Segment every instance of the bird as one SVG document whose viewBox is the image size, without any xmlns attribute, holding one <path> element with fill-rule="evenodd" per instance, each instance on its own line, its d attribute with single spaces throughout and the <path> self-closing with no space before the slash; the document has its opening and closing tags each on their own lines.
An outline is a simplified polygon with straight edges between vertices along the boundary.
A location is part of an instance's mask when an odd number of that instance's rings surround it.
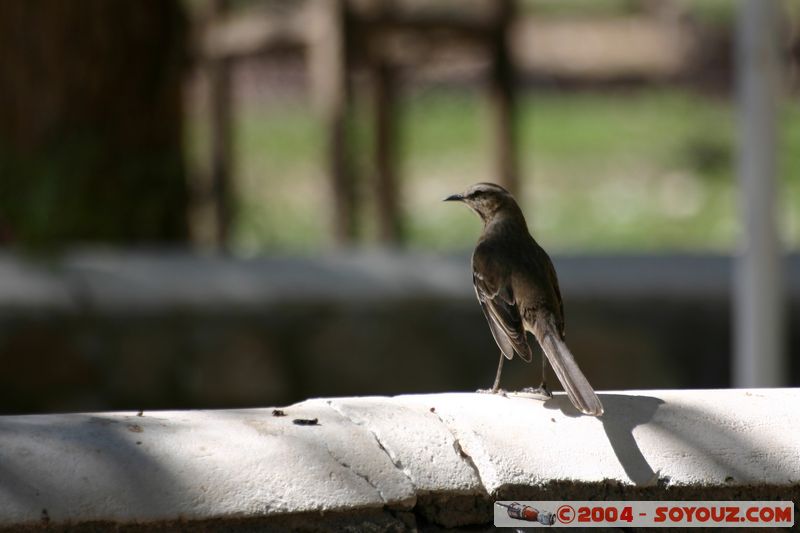
<svg viewBox="0 0 800 533">
<path fill-rule="evenodd" d="M 522 210 L 509 192 L 498 184 L 483 182 L 471 186 L 464 192 L 446 197 L 443 201 L 464 203 L 482 219 L 484 226 L 472 256 L 472 273 L 474 289 L 494 339 L 500 350 L 500 358 L 494 384 L 488 392 L 498 393 L 504 358 L 511 359 L 516 355 L 529 363 L 532 359 L 532 350 L 526 333 L 531 332 L 542 348 L 542 379 L 539 388 L 524 390 L 550 397 L 546 383 L 546 369 L 549 362 L 573 405 L 583 414 L 600 417 L 604 411 L 601 401 L 582 372 L 565 342 L 564 309 L 555 269 L 549 256 L 530 234 Z"/>
</svg>

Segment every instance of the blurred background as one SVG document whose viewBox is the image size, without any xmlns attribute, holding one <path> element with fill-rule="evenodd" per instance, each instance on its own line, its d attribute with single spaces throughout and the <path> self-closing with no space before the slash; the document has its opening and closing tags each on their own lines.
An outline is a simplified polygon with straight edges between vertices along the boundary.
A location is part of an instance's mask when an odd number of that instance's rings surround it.
<svg viewBox="0 0 800 533">
<path fill-rule="evenodd" d="M 498 353 L 472 291 L 469 259 L 481 222 L 466 208 L 439 201 L 477 181 L 496 181 L 516 193 L 535 237 L 555 259 L 565 303 L 568 341 L 590 381 L 599 389 L 800 385 L 800 84 L 800 4 L 793 2 L 731 2 L 727 0 L 303 0 L 144 0 L 111 4 L 105 0 L 0 2 L 0 411 L 8 413 L 72 410 L 227 407 L 283 404 L 314 396 L 471 390 L 492 384 Z M 539 367 L 517 361 L 505 366 L 504 388 L 538 385 Z"/>
</svg>

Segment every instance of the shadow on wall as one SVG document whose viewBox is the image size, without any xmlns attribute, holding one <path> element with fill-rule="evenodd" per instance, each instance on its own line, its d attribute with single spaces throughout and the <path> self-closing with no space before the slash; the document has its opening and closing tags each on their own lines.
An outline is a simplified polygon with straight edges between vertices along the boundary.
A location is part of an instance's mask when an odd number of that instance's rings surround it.
<svg viewBox="0 0 800 533">
<path fill-rule="evenodd" d="M 58 483 L 71 477 L 63 473 L 74 469 L 73 479 L 79 478 L 93 494 L 124 494 L 118 501 L 99 505 L 94 509 L 114 510 L 121 515 L 129 514 L 131 506 L 150 509 L 157 515 L 169 516 L 181 493 L 189 489 L 173 472 L 174 465 L 164 464 L 147 449 L 152 440 L 147 434 L 153 425 L 164 425 L 158 417 L 111 417 L 100 415 L 71 415 L 70 422 L 60 423 L 51 417 L 35 419 L 22 417 L 6 418 L 0 424 L 0 508 L 14 516 L 25 515 L 28 522 L 40 520 L 44 526 L 52 519 L 64 520 L 65 515 L 80 514 L 82 488 Z M 40 517 L 27 515 L 32 508 L 42 511 Z M 66 457 L 70 458 L 70 464 L 54 464 Z M 169 431 L 177 430 L 176 421 L 171 421 Z M 106 516 L 91 517 L 100 520 Z"/>
<path fill-rule="evenodd" d="M 374 435 L 349 422 L 327 403 L 292 409 L 315 423 L 298 425 L 291 416 L 277 417 L 268 410 L 250 412 L 222 411 L 199 413 L 160 413 L 99 415 L 79 414 L 0 418 L 0 531 L 60 527 L 91 531 L 122 528 L 132 531 L 215 531 L 240 530 L 230 520 L 267 520 L 270 514 L 290 514 L 287 509 L 322 509 L 339 506 L 383 511 L 380 502 L 384 495 L 396 502 L 413 497 L 413 488 L 405 475 L 384 452 L 366 453 L 369 449 L 379 450 Z M 252 525 L 246 531 L 278 530 L 293 531 L 292 527 L 275 528 Z M 308 521 L 309 525 L 319 522 L 318 511 Z M 213 520 L 208 526 L 192 520 Z M 314 530 L 337 531 L 333 526 Z M 158 521 L 176 521 L 162 527 Z"/>
<path fill-rule="evenodd" d="M 708 413 L 690 406 L 669 404 L 658 398 L 647 396 L 616 394 L 599 394 L 605 408 L 605 414 L 601 419 L 605 433 L 614 452 L 630 481 L 638 487 L 650 487 L 669 483 L 669 478 L 661 478 L 659 471 L 651 466 L 652 458 L 648 461 L 634 435 L 637 426 L 648 424 L 664 435 L 665 454 L 668 450 L 670 441 L 684 449 L 688 448 L 694 451 L 718 471 L 725 471 L 725 483 L 756 483 L 766 478 L 780 478 L 784 467 L 760 446 L 744 438 L 729 426 L 720 424 Z M 574 408 L 565 395 L 558 395 L 544 403 L 546 408 L 561 411 L 564 415 L 572 417 L 583 416 Z M 747 456 L 753 459 L 745 464 L 726 460 L 727 455 L 719 451 L 722 442 L 727 449 L 748 450 Z"/>
</svg>

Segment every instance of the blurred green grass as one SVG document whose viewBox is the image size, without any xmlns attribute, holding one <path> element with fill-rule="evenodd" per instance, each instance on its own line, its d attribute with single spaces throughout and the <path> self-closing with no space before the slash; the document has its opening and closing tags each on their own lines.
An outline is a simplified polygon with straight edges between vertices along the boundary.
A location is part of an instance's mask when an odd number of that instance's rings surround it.
<svg viewBox="0 0 800 533">
<path fill-rule="evenodd" d="M 520 199 L 535 237 L 548 249 L 565 252 L 579 251 L 731 250 L 737 241 L 737 191 L 735 181 L 735 118 L 732 101 L 679 90 L 645 90 L 636 92 L 574 93 L 526 92 L 520 99 L 519 127 L 523 190 Z M 238 215 L 234 233 L 234 248 L 240 251 L 286 250 L 305 251 L 328 245 L 328 191 L 321 159 L 323 134 L 307 103 L 292 100 L 252 105 L 238 111 L 235 128 L 237 165 Z M 445 250 L 470 248 L 479 232 L 479 221 L 468 210 L 438 201 L 447 194 L 461 190 L 473 182 L 492 180 L 490 140 L 484 99 L 476 91 L 438 88 L 414 92 L 401 103 L 401 154 L 402 202 L 409 247 Z M 791 149 L 800 145 L 800 105 L 786 103 L 781 110 L 781 227 L 786 244 L 795 249 L 800 243 L 800 152 Z M 368 158 L 370 136 L 362 113 L 357 113 L 355 132 L 361 196 L 367 204 L 370 195 Z M 190 152 L 195 160 L 199 159 L 202 128 L 197 120 L 193 122 Z M 366 241 L 373 237 L 373 215 L 365 208 L 360 221 Z"/>
</svg>

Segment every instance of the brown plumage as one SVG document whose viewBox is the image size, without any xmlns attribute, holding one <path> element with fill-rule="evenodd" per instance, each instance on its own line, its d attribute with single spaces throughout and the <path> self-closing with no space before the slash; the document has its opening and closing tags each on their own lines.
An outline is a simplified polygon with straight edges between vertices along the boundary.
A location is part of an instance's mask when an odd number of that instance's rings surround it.
<svg viewBox="0 0 800 533">
<path fill-rule="evenodd" d="M 555 270 L 549 257 L 529 233 L 525 219 L 515 200 L 504 188 L 492 183 L 478 183 L 463 193 L 450 196 L 444 200 L 463 202 L 479 215 L 485 224 L 472 258 L 473 281 L 476 294 L 495 340 L 501 351 L 497 374 L 492 391 L 498 390 L 504 356 L 511 360 L 515 354 L 529 363 L 533 357 L 526 333 L 530 332 L 536 337 L 547 358 L 543 363 L 541 391 L 547 394 L 545 382 L 545 367 L 548 360 L 576 409 L 586 414 L 600 416 L 603 412 L 602 404 L 580 369 L 564 341 L 564 318 L 563 305 Z"/>
</svg>

